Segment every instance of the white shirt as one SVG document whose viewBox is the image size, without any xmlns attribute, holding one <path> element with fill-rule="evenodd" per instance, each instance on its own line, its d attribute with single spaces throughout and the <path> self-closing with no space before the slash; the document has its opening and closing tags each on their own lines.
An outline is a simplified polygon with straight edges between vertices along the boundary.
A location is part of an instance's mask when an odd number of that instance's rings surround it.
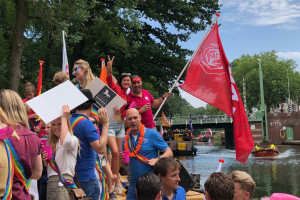
<svg viewBox="0 0 300 200">
<path fill-rule="evenodd" d="M 57 142 L 56 147 L 55 161 L 59 168 L 62 173 L 63 174 L 67 174 L 73 177 L 74 177 L 75 171 L 75 167 L 77 159 L 78 145 L 78 138 L 75 136 L 70 136 L 72 135 L 68 132 L 64 142 L 61 146 L 60 144 L 60 140 Z M 51 167 L 48 163 L 48 165 L 47 172 L 49 177 L 57 174 Z"/>
</svg>

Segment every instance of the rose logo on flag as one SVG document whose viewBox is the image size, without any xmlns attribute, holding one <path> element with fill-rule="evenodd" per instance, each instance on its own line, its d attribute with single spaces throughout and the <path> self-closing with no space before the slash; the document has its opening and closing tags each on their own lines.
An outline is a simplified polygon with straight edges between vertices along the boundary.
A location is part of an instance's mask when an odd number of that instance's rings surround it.
<svg viewBox="0 0 300 200">
<path fill-rule="evenodd" d="M 223 63 L 221 60 L 219 48 L 218 44 L 213 43 L 208 46 L 210 47 L 205 48 L 204 51 L 201 52 L 199 62 L 200 65 L 207 74 L 215 74 L 222 75 L 224 72 L 225 74 L 224 69 Z"/>
</svg>

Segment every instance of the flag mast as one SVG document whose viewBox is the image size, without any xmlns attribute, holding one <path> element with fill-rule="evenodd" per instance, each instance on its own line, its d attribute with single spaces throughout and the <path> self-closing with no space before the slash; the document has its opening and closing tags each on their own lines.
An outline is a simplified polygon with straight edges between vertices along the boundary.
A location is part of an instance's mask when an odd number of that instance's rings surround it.
<svg viewBox="0 0 300 200">
<path fill-rule="evenodd" d="M 206 32 L 206 33 L 197 47 L 196 50 L 195 50 L 190 58 L 181 72 L 169 91 L 170 92 L 172 91 L 183 74 L 186 69 L 189 65 L 190 63 L 193 59 L 198 50 L 201 46 L 203 42 L 211 30 L 213 26 L 216 22 L 219 16 L 220 16 L 217 12 L 216 15 L 213 21 Z M 156 112 L 153 118 L 154 121 L 157 116 L 162 107 L 167 99 L 165 98 L 160 106 Z"/>
</svg>

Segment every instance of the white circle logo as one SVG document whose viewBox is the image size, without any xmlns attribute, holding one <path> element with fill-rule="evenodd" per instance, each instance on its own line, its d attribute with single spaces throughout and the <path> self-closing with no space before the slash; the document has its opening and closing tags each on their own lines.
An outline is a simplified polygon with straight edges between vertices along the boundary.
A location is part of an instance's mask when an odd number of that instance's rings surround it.
<svg viewBox="0 0 300 200">
<path fill-rule="evenodd" d="M 208 46 L 210 47 L 205 48 L 204 51 L 201 52 L 199 62 L 200 65 L 207 74 L 214 74 L 223 75 L 221 74 L 225 73 L 223 63 L 221 59 L 221 57 L 218 44 L 215 44 L 213 43 Z"/>
</svg>

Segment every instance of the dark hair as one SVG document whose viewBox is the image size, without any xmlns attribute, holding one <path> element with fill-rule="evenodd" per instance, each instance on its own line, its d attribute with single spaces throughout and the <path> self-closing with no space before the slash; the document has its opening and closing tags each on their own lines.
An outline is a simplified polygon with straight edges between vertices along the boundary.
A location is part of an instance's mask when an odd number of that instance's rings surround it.
<svg viewBox="0 0 300 200">
<path fill-rule="evenodd" d="M 181 167 L 180 163 L 175 160 L 176 159 L 170 158 L 161 158 L 155 163 L 154 168 L 154 172 L 156 175 L 160 175 L 159 174 L 164 177 L 168 174 L 168 171 L 170 167 L 173 170 L 180 169 Z"/>
<path fill-rule="evenodd" d="M 161 190 L 162 192 L 162 185 L 161 181 L 158 177 L 158 176 L 152 173 L 147 173 L 143 175 L 137 180 L 136 187 L 136 191 L 137 199 L 140 200 L 155 200 L 156 197 Z"/>
<path fill-rule="evenodd" d="M 128 77 L 132 80 L 131 78 L 131 74 L 129 73 L 123 73 L 119 76 L 118 80 L 118 84 L 121 88 L 122 89 L 123 89 L 122 84 L 121 85 L 123 78 Z"/>
<path fill-rule="evenodd" d="M 76 107 L 76 110 L 88 110 L 90 107 L 91 109 L 91 107 L 93 103 L 91 103 L 87 101 L 85 102 L 80 105 Z"/>
<path fill-rule="evenodd" d="M 233 200 L 234 196 L 234 192 L 235 190 L 234 186 L 234 182 L 230 177 L 230 176 L 222 172 L 215 172 L 211 174 L 204 184 L 205 190 L 209 195 L 212 200 Z"/>
</svg>

